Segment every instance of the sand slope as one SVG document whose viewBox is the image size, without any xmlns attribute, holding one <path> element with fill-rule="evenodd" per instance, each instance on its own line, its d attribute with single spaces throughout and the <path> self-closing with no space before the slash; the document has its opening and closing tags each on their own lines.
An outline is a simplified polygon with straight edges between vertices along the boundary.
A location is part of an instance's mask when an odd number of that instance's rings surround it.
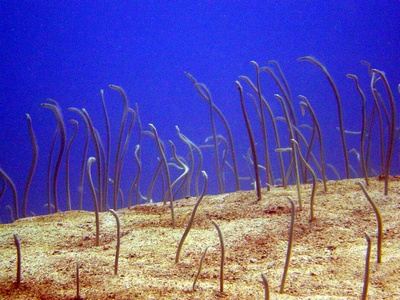
<svg viewBox="0 0 400 300">
<path fill-rule="evenodd" d="M 268 280 L 272 299 L 359 299 L 362 292 L 366 249 L 365 231 L 371 236 L 372 242 L 369 299 L 400 299 L 400 182 L 392 180 L 390 196 L 383 196 L 383 183 L 373 179 L 368 190 L 381 211 L 384 229 L 383 240 L 382 263 L 376 264 L 376 250 L 377 222 L 372 209 L 354 180 L 329 181 L 329 191 L 325 194 L 319 184 L 315 202 L 315 221 L 309 222 L 309 208 L 310 186 L 302 186 L 303 211 L 296 209 L 295 234 L 292 256 L 284 293 L 278 294 L 286 252 L 290 217 L 290 208 L 287 195 L 298 201 L 295 186 L 287 189 L 276 188 L 269 192 L 263 190 L 263 200 L 256 204 L 251 204 L 255 199 L 255 191 L 245 191 L 214 196 L 206 196 L 201 203 L 196 215 L 193 227 L 187 238 L 182 250 L 180 263 L 175 264 L 176 249 L 190 216 L 196 197 L 174 202 L 178 228 L 172 229 L 169 207 L 161 204 L 144 205 L 118 211 L 121 221 L 121 244 L 118 275 L 114 276 L 114 264 L 116 240 L 116 219 L 109 213 L 101 213 L 100 246 L 95 246 L 95 220 L 93 212 L 77 211 L 20 219 L 12 224 L 0 225 L 0 299 L 72 299 L 76 296 L 75 273 L 75 262 L 79 261 L 81 296 L 86 299 L 263 299 L 264 295 L 260 274 L 264 272 Z M 217 221 L 225 236 L 226 254 L 224 277 L 224 293 L 219 293 L 219 267 L 220 249 L 218 235 L 210 220 Z M 13 238 L 14 233 L 19 234 L 22 250 L 22 282 L 18 289 L 14 284 L 16 277 L 16 251 Z M 202 252 L 207 245 L 211 245 L 205 257 L 203 269 L 197 283 L 197 290 L 192 292 L 192 285 Z"/>
</svg>

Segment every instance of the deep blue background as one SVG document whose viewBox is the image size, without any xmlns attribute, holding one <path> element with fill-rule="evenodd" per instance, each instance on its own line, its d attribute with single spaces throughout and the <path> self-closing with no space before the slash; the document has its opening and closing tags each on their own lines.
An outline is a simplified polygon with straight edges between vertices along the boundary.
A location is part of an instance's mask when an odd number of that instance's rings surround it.
<svg viewBox="0 0 400 300">
<path fill-rule="evenodd" d="M 342 97 L 345 128 L 351 130 L 360 130 L 360 100 L 353 83 L 345 75 L 353 72 L 360 77 L 364 90 L 368 91 L 369 77 L 360 60 L 369 61 L 373 67 L 385 71 L 398 102 L 397 85 L 400 81 L 400 1 L 349 1 L 334 1 L 115 1 L 111 2 L 51 1 L 0 1 L 0 166 L 14 179 L 21 199 L 31 157 L 31 150 L 25 114 L 31 115 L 40 147 L 39 164 L 29 196 L 29 210 L 40 214 L 46 201 L 46 168 L 50 143 L 56 123 L 53 113 L 39 106 L 49 97 L 58 101 L 63 109 L 65 120 L 76 116 L 65 109 L 71 106 L 87 109 L 101 132 L 104 128 L 99 91 L 104 89 L 111 120 L 114 148 L 122 111 L 122 102 L 118 94 L 108 88 L 108 83 L 123 86 L 128 95 L 131 106 L 138 103 L 144 128 L 148 130 L 147 123 L 154 123 L 164 141 L 172 138 L 184 156 L 186 152 L 176 135 L 174 126 L 178 125 L 184 134 L 200 145 L 211 134 L 206 103 L 198 97 L 191 83 L 182 72 L 187 71 L 209 87 L 216 103 L 226 115 L 234 132 L 240 167 L 241 176 L 249 176 L 241 158 L 249 146 L 241 112 L 235 82 L 240 74 L 254 78 L 254 70 L 249 61 L 254 60 L 263 66 L 271 59 L 279 61 L 291 86 L 295 104 L 299 93 L 308 96 L 317 113 L 326 135 L 327 161 L 337 166 L 343 177 L 343 162 L 337 125 L 336 105 L 328 84 L 322 73 L 309 63 L 295 61 L 299 56 L 312 55 L 323 63 L 336 81 Z M 152 175 L 158 153 L 152 140 L 145 136 L 143 193 L 147 191 L 148 180 Z M 81 131 L 72 152 L 72 191 L 75 202 L 77 194 L 77 173 L 83 135 Z M 132 156 L 137 137 L 135 132 L 123 175 L 122 186 L 125 191 L 136 170 Z M 266 96 L 277 115 L 282 115 L 279 104 L 272 95 L 278 90 L 264 74 Z M 209 193 L 218 193 L 211 150 L 204 150 L 205 155 L 210 157 L 205 168 L 210 176 Z M 4 207 L 13 203 L 9 189 L 0 204 L 0 215 L 3 222 L 10 221 Z M 348 137 L 349 148 L 358 147 L 358 137 Z M 400 171 L 397 147 L 393 164 L 394 172 Z M 63 175 L 60 180 L 60 200 L 64 196 Z M 251 189 L 250 182 L 242 182 L 242 188 Z M 72 128 L 67 122 L 70 137 Z M 249 88 L 243 83 L 247 93 Z"/>
</svg>

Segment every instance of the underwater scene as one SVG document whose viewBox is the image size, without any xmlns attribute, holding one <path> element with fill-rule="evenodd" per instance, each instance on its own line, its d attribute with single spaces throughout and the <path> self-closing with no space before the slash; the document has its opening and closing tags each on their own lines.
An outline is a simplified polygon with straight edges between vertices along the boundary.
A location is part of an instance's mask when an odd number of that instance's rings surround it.
<svg viewBox="0 0 400 300">
<path fill-rule="evenodd" d="M 399 240 L 400 182 L 400 1 L 353 1 L 336 1 L 118 1 L 97 3 L 73 1 L 3 1 L 0 5 L 0 225 L 0 250 L 6 258 L 1 266 L 8 272 L 0 277 L 0 295 L 6 299 L 132 299 L 268 299 L 269 293 L 280 299 L 320 299 L 331 296 L 340 299 L 367 297 L 368 290 L 376 298 L 396 299 L 400 268 Z M 335 268 L 309 272 L 306 266 L 326 264 L 310 260 L 321 254 L 295 249 L 309 240 L 313 248 L 334 255 L 326 261 L 349 261 L 351 268 L 340 273 L 331 283 L 314 283 L 305 276 L 328 278 Z M 41 278 L 28 254 L 48 257 L 47 272 L 59 274 L 51 278 Z M 352 258 L 335 254 L 341 243 L 331 243 L 339 229 L 349 241 L 342 249 Z M 90 252 L 102 266 L 110 265 L 110 274 L 97 269 L 96 263 L 78 255 Z M 133 266 L 152 265 L 160 269 L 132 273 Z M 81 296 L 75 288 L 81 271 Z M 35 288 L 28 286 L 28 278 L 37 278 Z M 23 253 L 22 268 L 17 261 L 16 253 Z M 51 270 L 67 260 L 69 267 Z M 298 269 L 290 273 L 290 257 Z M 53 241 L 50 235 L 60 229 L 58 239 Z M 385 287 L 377 279 L 390 278 Z M 365 224 L 349 232 L 345 229 L 360 224 Z M 170 256 L 169 265 L 158 262 Z M 46 244 L 51 251 L 40 248 L 41 243 Z M 138 227 L 145 231 L 135 237 Z"/>
</svg>

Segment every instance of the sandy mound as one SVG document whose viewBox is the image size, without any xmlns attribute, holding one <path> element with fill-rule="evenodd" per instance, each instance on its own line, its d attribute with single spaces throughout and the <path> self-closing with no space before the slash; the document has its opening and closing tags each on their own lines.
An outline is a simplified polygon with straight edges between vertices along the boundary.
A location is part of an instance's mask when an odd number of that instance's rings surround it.
<svg viewBox="0 0 400 300">
<path fill-rule="evenodd" d="M 302 186 L 303 210 L 296 209 L 293 249 L 284 294 L 278 294 L 285 260 L 290 220 L 290 206 L 286 196 L 292 197 L 297 204 L 297 196 L 295 187 L 273 189 L 269 192 L 263 190 L 263 200 L 256 204 L 251 204 L 255 199 L 254 190 L 205 197 L 199 206 L 193 226 L 182 249 L 180 262 L 175 265 L 175 256 L 178 244 L 190 217 L 195 197 L 174 202 L 177 228 L 171 229 L 170 208 L 161 204 L 137 206 L 129 210 L 119 210 L 121 225 L 121 244 L 118 275 L 114 275 L 114 265 L 116 242 L 116 222 L 111 213 L 100 213 L 100 246 L 95 247 L 95 223 L 94 212 L 74 211 L 17 220 L 12 224 L 0 225 L 0 251 L 1 255 L 0 294 L 1 299 L 72 299 L 76 296 L 75 265 L 79 262 L 81 297 L 88 299 L 261 299 L 265 296 L 260 274 L 265 272 L 273 299 L 359 299 L 362 291 L 367 243 L 363 232 L 369 233 L 372 239 L 369 294 L 371 299 L 400 299 L 400 181 L 391 181 L 389 196 L 383 196 L 383 183 L 373 179 L 368 190 L 381 212 L 383 223 L 382 263 L 376 263 L 377 223 L 374 213 L 355 180 L 329 181 L 327 194 L 319 185 L 315 201 L 315 220 L 309 223 L 309 208 L 310 186 Z M 224 275 L 224 293 L 219 292 L 219 282 L 220 248 L 218 234 L 210 220 L 216 221 L 225 235 L 226 253 Z M 14 284 L 16 280 L 16 250 L 13 237 L 14 232 L 19 235 L 22 254 L 22 281 L 18 289 Z M 192 292 L 192 286 L 203 250 L 207 245 L 211 245 L 206 254 L 196 290 Z"/>
</svg>

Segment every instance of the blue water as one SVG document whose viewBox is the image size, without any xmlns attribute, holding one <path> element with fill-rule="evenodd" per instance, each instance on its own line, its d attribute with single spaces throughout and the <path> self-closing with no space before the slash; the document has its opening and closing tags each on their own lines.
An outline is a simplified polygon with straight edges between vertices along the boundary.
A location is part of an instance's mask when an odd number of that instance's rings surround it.
<svg viewBox="0 0 400 300">
<path fill-rule="evenodd" d="M 176 134 L 175 125 L 197 145 L 204 145 L 206 138 L 212 135 L 208 104 L 201 99 L 184 72 L 189 72 L 200 82 L 206 84 L 212 94 L 214 102 L 226 116 L 233 132 L 238 161 L 242 189 L 251 189 L 250 172 L 243 157 L 250 147 L 235 82 L 241 74 L 255 80 L 255 70 L 250 61 L 266 67 L 269 60 L 278 61 L 289 83 L 299 124 L 312 124 L 308 116 L 301 117 L 298 94 L 307 96 L 315 110 L 323 131 L 327 163 L 334 164 L 343 179 L 345 175 L 336 104 L 331 88 L 320 70 L 310 63 L 297 61 L 298 57 L 311 55 L 324 64 L 336 82 L 342 99 L 344 126 L 346 130 L 361 131 L 361 101 L 353 82 L 345 77 L 349 73 L 356 74 L 367 97 L 367 111 L 371 111 L 373 102 L 369 88 L 370 77 L 361 60 L 369 61 L 373 67 L 385 72 L 399 107 L 397 85 L 400 81 L 400 1 L 323 1 L 168 1 L 120 1 L 91 4 L 78 1 L 1 1 L 0 8 L 0 166 L 14 181 L 21 203 L 32 155 L 25 113 L 31 116 L 39 147 L 39 160 L 28 198 L 28 215 L 47 213 L 47 167 L 51 142 L 57 123 L 53 112 L 40 106 L 50 98 L 56 100 L 60 105 L 67 128 L 67 142 L 74 130 L 68 119 L 76 118 L 81 127 L 71 150 L 70 166 L 72 209 L 78 208 L 80 162 L 84 140 L 84 124 L 78 115 L 66 110 L 70 107 L 86 108 L 105 143 L 105 125 L 99 92 L 103 88 L 111 125 L 112 153 L 110 161 L 114 160 L 123 107 L 121 96 L 107 85 L 114 84 L 123 87 L 128 96 L 130 108 L 138 104 L 143 130 L 150 131 L 148 123 L 153 123 L 166 146 L 167 160 L 172 156 L 168 140 L 175 142 L 179 156 L 187 157 L 187 149 Z M 143 135 L 141 193 L 146 194 L 160 156 L 154 140 L 149 135 Z M 137 169 L 133 154 L 138 140 L 138 126 L 136 122 L 123 168 L 120 188 L 126 198 Z M 218 194 L 218 187 L 213 148 L 202 148 L 205 159 L 203 168 L 209 175 L 208 194 Z M 280 92 L 267 73 L 261 73 L 262 90 L 276 116 L 283 116 L 282 108 L 272 94 Z M 260 155 L 260 164 L 265 165 L 261 132 L 252 101 L 246 96 L 246 102 Z M 11 222 L 6 206 L 14 207 L 11 190 L 7 184 L 4 196 L 0 201 L 1 222 Z M 58 184 L 59 209 L 65 211 L 65 158 L 63 157 Z M 280 177 L 270 121 L 267 117 L 272 167 L 275 178 Z M 370 164 L 380 174 L 377 125 Z M 399 173 L 399 137 L 398 132 L 391 171 Z M 89 186 L 85 181 L 83 208 L 93 210 Z M 232 172 L 226 167 L 225 191 L 235 190 Z M 161 201 L 163 188 L 160 177 L 156 182 L 153 201 Z M 359 135 L 347 135 L 348 149 L 359 148 Z M 289 147 L 286 126 L 278 121 L 283 147 Z M 354 154 L 349 154 L 350 162 L 360 177 L 360 169 Z M 381 82 L 378 88 L 388 108 L 388 98 Z M 227 136 L 218 117 L 216 123 L 217 133 Z M 171 166 L 172 181 L 181 173 Z M 53 169 L 59 147 L 57 139 L 53 160 Z M 96 156 L 92 142 L 87 156 Z M 253 92 L 245 82 L 241 81 L 246 93 Z M 328 169 L 327 178 L 336 179 L 335 175 Z M 304 135 L 310 140 L 310 132 L 303 128 Z M 285 154 L 286 168 L 289 163 L 289 155 Z M 318 147 L 312 148 L 318 158 Z M 262 178 L 265 187 L 265 173 L 261 172 Z M 109 176 L 113 177 L 112 167 Z"/>
</svg>

